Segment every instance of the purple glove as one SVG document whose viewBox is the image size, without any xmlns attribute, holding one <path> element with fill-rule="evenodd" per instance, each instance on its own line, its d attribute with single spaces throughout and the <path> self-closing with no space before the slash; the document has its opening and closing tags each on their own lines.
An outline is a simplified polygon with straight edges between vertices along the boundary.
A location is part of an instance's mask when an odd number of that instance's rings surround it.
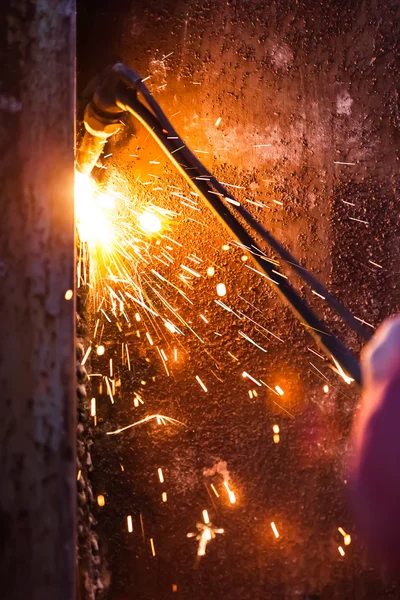
<svg viewBox="0 0 400 600">
<path fill-rule="evenodd" d="M 355 420 L 353 431 L 353 440 L 354 452 L 351 477 L 355 503 L 356 517 L 361 533 L 368 543 L 372 552 L 400 570 L 400 315 L 384 322 L 362 353 L 363 392 L 360 410 Z"/>
</svg>

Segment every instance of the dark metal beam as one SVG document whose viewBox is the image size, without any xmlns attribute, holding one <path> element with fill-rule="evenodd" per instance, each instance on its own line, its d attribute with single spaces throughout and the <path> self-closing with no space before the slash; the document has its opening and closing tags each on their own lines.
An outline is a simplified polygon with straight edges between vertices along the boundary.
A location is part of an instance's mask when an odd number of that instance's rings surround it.
<svg viewBox="0 0 400 600">
<path fill-rule="evenodd" d="M 0 597 L 9 600 L 73 600 L 75 589 L 75 411 L 74 295 L 69 301 L 65 296 L 67 290 L 74 290 L 75 253 L 73 204 L 75 69 L 75 0 L 4 0 L 0 5 L 0 57 L 2 68 L 0 91 L 0 498 Z"/>
</svg>

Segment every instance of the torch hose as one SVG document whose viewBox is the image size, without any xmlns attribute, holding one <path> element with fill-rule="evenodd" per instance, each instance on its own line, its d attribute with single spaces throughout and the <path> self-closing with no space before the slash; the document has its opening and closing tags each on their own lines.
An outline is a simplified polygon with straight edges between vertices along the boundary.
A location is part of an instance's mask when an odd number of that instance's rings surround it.
<svg viewBox="0 0 400 600">
<path fill-rule="evenodd" d="M 241 244 L 250 250 L 253 260 L 261 270 L 260 274 L 265 276 L 267 280 L 275 290 L 290 306 L 292 310 L 304 325 L 308 328 L 320 347 L 340 365 L 343 370 L 361 387 L 361 373 L 359 364 L 356 358 L 317 316 L 304 300 L 284 277 L 280 278 L 274 269 L 275 264 L 266 257 L 256 242 L 225 205 L 210 189 L 210 183 L 226 197 L 230 197 L 224 188 L 214 179 L 191 152 L 185 147 L 176 147 L 172 140 L 167 140 L 167 134 L 171 135 L 171 129 L 167 130 L 152 113 L 140 102 L 130 89 L 120 93 L 119 107 L 127 111 L 133 116 L 144 126 L 159 145 L 172 163 L 192 188 L 198 192 L 206 203 Z M 210 181 L 203 180 L 210 177 Z M 260 234 L 264 237 L 264 231 Z"/>
<path fill-rule="evenodd" d="M 96 92 L 93 101 L 89 104 L 91 121 L 85 123 L 87 130 L 78 153 L 78 159 L 82 156 L 80 170 L 89 174 L 97 157 L 101 154 L 104 144 L 104 136 L 109 137 L 118 127 L 118 113 L 128 112 L 144 126 L 159 145 L 171 162 L 192 188 L 198 192 L 212 211 L 243 247 L 248 250 L 259 269 L 256 269 L 289 305 L 302 324 L 307 327 L 319 345 L 334 362 L 360 386 L 362 382 L 359 362 L 353 354 L 319 318 L 307 303 L 290 284 L 285 275 L 277 272 L 276 262 L 268 258 L 254 239 L 233 213 L 236 212 L 249 228 L 257 233 L 259 237 L 271 247 L 273 251 L 340 315 L 346 324 L 359 334 L 365 340 L 370 339 L 371 333 L 366 330 L 358 319 L 319 281 L 264 227 L 247 211 L 203 165 L 184 143 L 138 74 L 122 64 L 116 64 Z M 139 91 L 149 108 L 139 101 L 137 95 Z M 101 136 L 93 140 L 91 133 Z"/>
</svg>

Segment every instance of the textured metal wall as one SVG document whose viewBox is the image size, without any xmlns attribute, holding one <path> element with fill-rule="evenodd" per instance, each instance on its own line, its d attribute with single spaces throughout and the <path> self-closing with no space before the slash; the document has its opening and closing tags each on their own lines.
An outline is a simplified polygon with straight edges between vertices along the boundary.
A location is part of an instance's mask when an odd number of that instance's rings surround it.
<svg viewBox="0 0 400 600">
<path fill-rule="evenodd" d="M 203 277 L 194 289 L 193 322 L 204 311 L 218 337 L 199 324 L 215 363 L 196 340 L 187 340 L 185 362 L 172 378 L 165 377 L 153 351 L 136 341 L 136 375 L 123 372 L 120 402 L 111 410 L 105 410 L 99 425 L 107 430 L 134 421 L 139 413 L 132 409 L 132 394 L 146 378 L 146 412 L 161 412 L 187 422 L 189 430 L 161 432 L 154 427 L 104 439 L 99 431 L 94 454 L 96 486 L 109 494 L 108 509 L 99 515 L 112 573 L 109 598 L 168 598 L 295 599 L 310 593 L 325 599 L 359 598 L 398 597 L 380 571 L 371 569 L 348 510 L 345 461 L 352 415 L 358 401 L 357 393 L 338 379 L 308 348 L 316 349 L 311 340 L 265 284 L 240 264 L 240 253 L 220 250 L 227 237 L 211 218 L 203 214 L 204 227 L 188 222 L 174 233 L 175 238 L 204 260 L 204 269 L 214 261 L 228 289 L 227 304 L 243 311 L 285 341 L 265 340 L 266 355 L 239 338 L 235 319 L 214 304 L 215 282 Z M 235 190 L 240 200 L 262 201 L 268 208 L 252 207 L 254 213 L 315 273 L 343 298 L 356 315 L 374 326 L 399 308 L 400 295 L 395 282 L 399 262 L 398 179 L 399 104 L 398 97 L 399 8 L 396 2 L 266 2 L 244 1 L 167 2 L 159 0 L 142 4 L 125 1 L 96 4 L 96 14 L 90 18 L 90 2 L 81 7 L 80 88 L 108 64 L 120 59 L 149 79 L 149 86 L 191 148 L 224 181 L 244 188 Z M 136 138 L 130 138 L 130 128 L 110 147 L 109 174 L 118 169 L 133 197 L 143 193 L 137 178 L 144 183 L 153 174 L 164 182 L 180 185 L 141 130 Z M 208 552 L 194 571 L 196 544 L 186 538 L 206 506 L 225 534 L 210 543 Z M 212 504 L 204 485 L 210 481 L 204 473 L 220 460 L 226 462 L 238 500 L 235 506 L 215 498 Z M 279 384 L 286 391 L 282 399 L 265 390 L 250 400 L 248 383 L 239 377 L 242 369 L 274 385 Z M 146 542 L 125 532 L 125 514 L 144 514 Z M 156 469 L 161 465 L 167 474 L 169 502 L 161 505 Z M 343 539 L 336 529 L 341 525 L 354 538 L 343 559 L 337 551 Z M 108 327 L 109 353 L 116 359 L 121 336 Z M 360 350 L 359 341 L 338 327 L 353 350 Z M 273 444 L 272 425 L 280 423 L 281 444 Z M 206 396 L 195 381 L 196 373 L 210 384 Z M 269 523 L 276 521 L 282 537 L 275 541 Z M 158 556 L 151 557 L 147 538 L 154 537 Z M 308 293 L 318 310 L 330 318 L 321 301 Z M 329 393 L 323 393 L 324 380 L 311 362 L 329 378 Z M 243 304 L 240 294 L 265 314 Z M 227 350 L 239 358 L 240 366 L 228 359 Z M 166 192 L 164 203 L 171 208 L 174 202 Z M 258 335 L 248 322 L 247 335 Z"/>
</svg>

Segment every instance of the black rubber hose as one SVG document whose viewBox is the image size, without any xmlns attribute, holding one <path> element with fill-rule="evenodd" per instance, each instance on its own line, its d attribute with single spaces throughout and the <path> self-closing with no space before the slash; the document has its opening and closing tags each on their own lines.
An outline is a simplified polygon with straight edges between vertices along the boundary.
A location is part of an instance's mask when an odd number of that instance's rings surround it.
<svg viewBox="0 0 400 600">
<path fill-rule="evenodd" d="M 273 270 L 274 265 L 262 257 L 263 253 L 255 241 L 220 199 L 210 189 L 210 184 L 226 197 L 231 197 L 221 185 L 186 147 L 177 147 L 173 140 L 168 140 L 167 136 L 175 132 L 168 122 L 161 123 L 137 98 L 134 90 L 128 89 L 120 92 L 119 107 L 129 112 L 146 128 L 191 187 L 198 191 L 206 202 L 224 224 L 241 244 L 248 248 L 254 248 L 259 254 L 252 253 L 252 257 L 277 293 L 286 300 L 303 325 L 309 328 L 311 333 L 318 343 L 343 369 L 357 384 L 361 387 L 361 370 L 357 359 L 336 337 L 299 295 L 285 278 L 279 278 Z M 208 182 L 197 177 L 208 178 Z M 189 176 L 188 169 L 191 171 Z"/>
</svg>

